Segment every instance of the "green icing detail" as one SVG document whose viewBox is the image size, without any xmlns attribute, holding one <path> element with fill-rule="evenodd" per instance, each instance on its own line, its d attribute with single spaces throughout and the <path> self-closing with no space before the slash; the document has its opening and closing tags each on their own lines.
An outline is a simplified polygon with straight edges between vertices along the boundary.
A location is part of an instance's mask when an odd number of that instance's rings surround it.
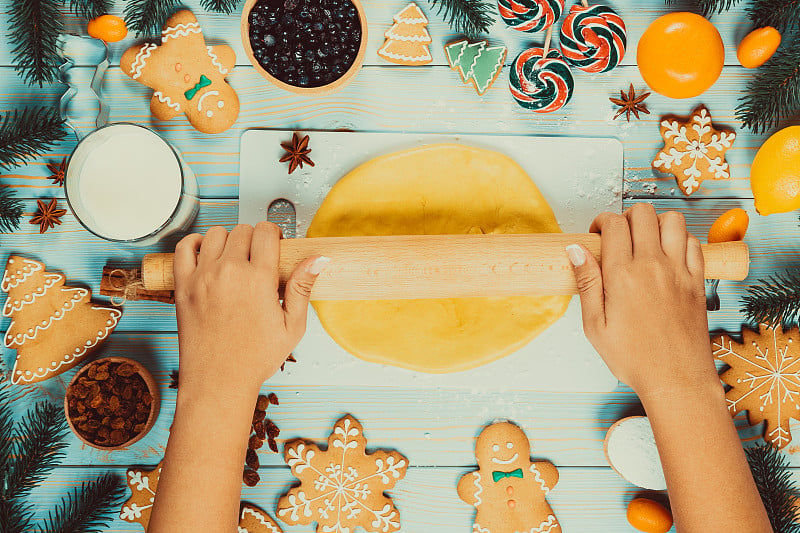
<svg viewBox="0 0 800 533">
<path fill-rule="evenodd" d="M 485 42 L 469 43 L 459 58 L 458 65 L 457 65 L 462 77 L 465 82 L 471 77 L 471 71 L 474 63 L 480 56 L 485 46 Z"/>
<path fill-rule="evenodd" d="M 468 42 L 465 40 L 452 43 L 445 46 L 445 50 L 448 62 L 450 67 L 454 67 L 460 56 L 465 47 L 467 46 Z"/>
<path fill-rule="evenodd" d="M 506 53 L 506 48 L 502 46 L 485 48 L 477 57 L 472 67 L 471 75 L 475 82 L 479 94 L 483 94 L 494 79 L 503 65 L 503 61 Z"/>
</svg>

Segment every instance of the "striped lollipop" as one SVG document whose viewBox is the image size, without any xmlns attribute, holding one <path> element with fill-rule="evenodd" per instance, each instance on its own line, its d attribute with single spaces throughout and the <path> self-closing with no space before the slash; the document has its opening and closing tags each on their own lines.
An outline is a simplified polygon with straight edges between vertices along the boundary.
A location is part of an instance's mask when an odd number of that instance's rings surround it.
<svg viewBox="0 0 800 533">
<path fill-rule="evenodd" d="M 565 59 L 574 66 L 584 71 L 593 73 L 610 71 L 618 65 L 625 54 L 626 42 L 626 29 L 622 18 L 608 6 L 598 5 L 589 6 L 585 4 L 576 4 L 570 10 L 561 27 L 560 38 L 561 49 Z"/>
<path fill-rule="evenodd" d="M 556 111 L 568 103 L 574 90 L 574 80 L 569 67 L 556 49 L 551 49 L 545 53 L 543 48 L 535 47 L 524 51 L 517 56 L 512 65 L 509 83 L 510 90 L 517 103 L 522 107 L 541 113 L 546 113 Z"/>
<path fill-rule="evenodd" d="M 559 19 L 564 9 L 564 0 L 498 0 L 499 13 L 505 22 L 514 29 L 525 32 L 537 32 L 547 28 Z"/>
</svg>

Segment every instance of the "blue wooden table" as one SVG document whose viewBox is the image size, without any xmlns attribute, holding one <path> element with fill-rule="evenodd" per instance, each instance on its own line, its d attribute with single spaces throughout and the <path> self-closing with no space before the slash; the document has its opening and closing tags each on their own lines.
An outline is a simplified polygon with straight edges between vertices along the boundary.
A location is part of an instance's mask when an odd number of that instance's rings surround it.
<svg viewBox="0 0 800 533">
<path fill-rule="evenodd" d="M 164 124 L 151 119 L 149 111 L 150 90 L 132 81 L 115 66 L 108 70 L 103 89 L 111 108 L 110 120 L 140 123 L 156 129 L 178 148 L 197 176 L 203 201 L 193 230 L 204 231 L 212 225 L 234 226 L 237 216 L 239 136 L 252 127 L 333 130 L 534 134 L 617 137 L 625 144 L 625 205 L 648 200 L 660 210 L 674 209 L 685 213 L 691 231 L 703 239 L 716 216 L 737 205 L 748 210 L 752 223 L 746 240 L 752 249 L 751 277 L 744 283 L 721 282 L 722 311 L 710 313 L 711 328 L 738 332 L 743 321 L 738 310 L 747 282 L 798 262 L 800 231 L 796 213 L 763 217 L 755 213 L 748 182 L 749 164 L 765 137 L 748 133 L 734 117 L 735 104 L 752 72 L 737 66 L 734 47 L 750 28 L 742 7 L 712 18 L 726 45 L 726 66 L 719 81 L 705 94 L 693 100 L 673 100 L 654 94 L 646 102 L 653 113 L 630 123 L 612 119 L 616 108 L 607 100 L 632 83 L 639 90 L 646 88 L 635 64 L 635 46 L 650 21 L 674 8 L 658 0 L 616 0 L 613 4 L 627 23 L 629 47 L 622 66 L 607 74 L 590 75 L 577 71 L 574 99 L 558 113 L 541 115 L 525 111 L 513 102 L 506 84 L 507 73 L 481 98 L 446 65 L 442 46 L 457 37 L 424 0 L 419 3 L 430 19 L 432 65 L 409 68 L 387 64 L 375 55 L 395 13 L 405 5 L 405 0 L 363 0 L 369 22 L 369 44 L 364 66 L 350 85 L 333 95 L 314 98 L 296 96 L 271 86 L 249 65 L 241 45 L 239 15 L 208 14 L 194 0 L 190 1 L 208 39 L 235 47 L 238 65 L 229 77 L 243 104 L 238 122 L 228 132 L 208 136 L 194 131 L 182 116 Z M 609 469 L 601 448 L 606 429 L 620 417 L 643 412 L 636 396 L 623 385 L 611 394 L 559 394 L 522 390 L 486 393 L 451 390 L 399 389 L 391 386 L 349 387 L 271 387 L 267 382 L 263 391 L 276 391 L 282 402 L 269 413 L 282 430 L 280 442 L 297 436 L 322 441 L 341 414 L 350 412 L 362 421 L 371 446 L 395 448 L 410 459 L 409 475 L 392 491 L 402 516 L 403 532 L 470 532 L 473 509 L 457 499 L 456 481 L 474 462 L 474 439 L 483 425 L 497 418 L 513 419 L 527 431 L 534 457 L 550 460 L 559 467 L 561 481 L 548 497 L 566 532 L 633 532 L 625 517 L 625 505 L 640 492 Z M 157 303 L 128 302 L 119 326 L 99 354 L 132 356 L 152 370 L 162 388 L 162 410 L 154 430 L 127 450 L 107 454 L 81 445 L 72 434 L 66 460 L 33 495 L 40 512 L 50 507 L 68 489 L 108 468 L 122 473 L 130 465 L 154 466 L 162 457 L 175 405 L 175 391 L 166 387 L 178 360 L 174 307 Z M 690 198 L 683 197 L 673 180 L 655 177 L 649 164 L 661 145 L 658 117 L 671 113 L 686 115 L 700 102 L 708 107 L 716 123 L 735 127 L 738 136 L 727 156 L 732 168 L 732 180 L 708 181 Z M 65 274 L 69 284 L 88 286 L 98 295 L 101 269 L 107 263 L 135 264 L 146 251 L 168 251 L 175 238 L 147 249 L 111 244 L 88 234 L 69 213 L 60 225 L 43 235 L 25 220 L 17 232 L 0 235 L 0 264 L 12 252 L 32 257 Z M 69 138 L 49 154 L 0 178 L 0 183 L 14 186 L 25 199 L 26 216 L 34 212 L 37 198 L 63 197 L 63 190 L 51 184 L 45 164 L 68 155 L 76 142 Z M 65 88 L 58 84 L 40 89 L 26 86 L 13 71 L 9 44 L 0 43 L 0 108 L 3 112 L 28 104 L 54 104 Z M 243 490 L 243 497 L 271 512 L 292 478 L 281 457 L 264 449 L 259 454 L 262 481 L 257 488 Z M 21 408 L 40 397 L 60 401 L 73 370 L 38 386 L 17 389 Z M 509 46 L 509 59 L 531 44 L 541 44 L 541 37 L 518 33 L 497 22 L 489 40 Z M 0 34 L 7 35 L 8 8 L 13 0 L 1 0 Z M 138 525 L 116 520 L 108 531 L 142 531 Z M 134 40 L 130 38 L 112 45 L 112 63 Z M 786 448 L 793 465 L 800 467 L 799 445 Z M 76 72 L 88 79 L 94 67 L 79 64 Z M 2 354 L 8 370 L 14 356 L 7 348 Z M 70 18 L 67 28 L 80 32 L 81 22 Z M 311 531 L 310 527 L 285 527 L 286 531 Z M 124 3 L 118 0 L 113 11 L 120 15 Z M 9 319 L 1 319 L 0 332 L 8 327 Z M 691 438 L 691 421 L 687 421 L 687 438 Z M 747 426 L 740 415 L 736 424 Z"/>
</svg>

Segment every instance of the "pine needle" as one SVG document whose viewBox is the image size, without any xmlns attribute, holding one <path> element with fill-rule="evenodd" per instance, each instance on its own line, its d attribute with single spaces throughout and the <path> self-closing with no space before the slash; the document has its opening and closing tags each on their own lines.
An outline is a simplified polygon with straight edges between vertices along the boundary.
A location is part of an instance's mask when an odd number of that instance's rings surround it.
<svg viewBox="0 0 800 533">
<path fill-rule="evenodd" d="M 755 28 L 770 26 L 777 28 L 783 35 L 788 30 L 796 30 L 800 16 L 800 0 L 753 0 L 751 5 L 747 9 L 747 15 L 753 23 Z"/>
<path fill-rule="evenodd" d="M 50 402 L 38 402 L 17 425 L 14 431 L 12 448 L 15 459 L 8 470 L 6 494 L 6 498 L 17 499 L 27 496 L 34 487 L 43 480 L 64 456 L 63 450 L 66 446 L 67 425 L 64 416 L 63 408 Z"/>
<path fill-rule="evenodd" d="M 63 62 L 58 45 L 58 39 L 63 30 L 63 23 L 58 0 L 15 0 L 10 2 L 8 28 L 12 29 L 9 33 L 9 41 L 13 47 L 12 52 L 15 71 L 19 72 L 26 83 L 30 85 L 36 82 L 41 88 L 44 83 L 51 83 L 57 79 L 59 67 Z"/>
<path fill-rule="evenodd" d="M 800 269 L 782 274 L 773 275 L 759 281 L 759 285 L 747 287 L 748 294 L 743 299 L 741 310 L 749 321 L 754 324 L 764 323 L 775 324 L 782 324 L 788 327 L 800 324 Z"/>
<path fill-rule="evenodd" d="M 176 11 L 180 4 L 179 0 L 127 0 L 124 10 L 124 17 L 128 28 L 138 36 L 145 35 L 159 35 L 167 19 Z"/>
<path fill-rule="evenodd" d="M 798 489 L 792 478 L 787 459 L 777 450 L 769 445 L 745 449 L 746 456 L 758 490 L 767 512 L 770 522 L 775 533 L 800 533 L 800 513 L 795 507 L 795 495 Z"/>
<path fill-rule="evenodd" d="M 81 17 L 90 20 L 100 16 L 109 12 L 111 5 L 111 0 L 70 0 L 70 8 L 72 12 Z"/>
<path fill-rule="evenodd" d="M 41 532 L 45 533 L 93 533 L 103 531 L 112 519 L 111 514 L 116 511 L 126 493 L 126 486 L 118 475 L 107 473 L 93 481 L 83 483 L 80 488 L 73 489 L 54 510 L 48 512 L 48 517 Z"/>
<path fill-rule="evenodd" d="M 754 76 L 748 83 L 746 96 L 741 98 L 736 110 L 736 117 L 754 133 L 764 133 L 783 119 L 793 116 L 800 108 L 800 38 L 786 47 L 780 49 L 763 67 L 758 69 Z"/>
<path fill-rule="evenodd" d="M 201 0 L 201 4 L 206 10 L 228 14 L 234 13 L 240 0 Z"/>
<path fill-rule="evenodd" d="M 730 9 L 740 1 L 738 0 L 692 0 L 690 3 L 694 5 L 697 11 L 699 11 L 703 16 L 707 17 L 710 15 L 717 13 L 721 13 Z M 666 0 L 666 4 L 674 4 L 678 2 L 675 0 Z"/>
<path fill-rule="evenodd" d="M 63 127 L 64 122 L 56 109 L 43 107 L 31 107 L 5 114 L 0 121 L 0 170 L 7 170 L 28 161 L 52 148 L 56 142 L 65 137 L 66 133 Z"/>
<path fill-rule="evenodd" d="M 0 524 L 2 533 L 26 533 L 33 530 L 34 515 L 32 504 L 27 504 L 18 500 L 9 498 L 7 499 L 0 499 Z"/>
<path fill-rule="evenodd" d="M 437 14 L 443 14 L 444 19 L 456 33 L 462 33 L 470 37 L 475 37 L 479 34 L 488 32 L 494 21 L 492 15 L 495 6 L 484 0 L 428 0 L 434 7 L 438 7 Z"/>
<path fill-rule="evenodd" d="M 0 233 L 9 233 L 19 228 L 20 220 L 23 214 L 23 204 L 21 200 L 15 197 L 15 190 L 7 186 L 0 186 Z M 3 444 L 0 442 L 0 472 L 2 468 Z M 3 438 L 2 423 L 2 414 L 0 414 L 0 440 Z M 3 398 L 0 398 L 1 403 Z"/>
</svg>

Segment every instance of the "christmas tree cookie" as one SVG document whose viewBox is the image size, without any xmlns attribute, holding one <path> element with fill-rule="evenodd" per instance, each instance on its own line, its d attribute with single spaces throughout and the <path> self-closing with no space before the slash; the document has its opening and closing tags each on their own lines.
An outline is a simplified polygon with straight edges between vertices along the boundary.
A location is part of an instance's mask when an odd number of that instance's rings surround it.
<svg viewBox="0 0 800 533">
<path fill-rule="evenodd" d="M 472 82 L 479 95 L 483 95 L 497 78 L 503 67 L 508 49 L 504 46 L 489 47 L 487 41 L 481 41 L 474 43 L 469 43 L 466 39 L 445 45 L 445 53 L 451 69 L 458 71 L 464 83 Z"/>
<path fill-rule="evenodd" d="M 426 29 L 428 20 L 415 3 L 411 3 L 393 17 L 394 23 L 392 27 L 384 33 L 386 41 L 378 51 L 378 55 L 391 62 L 398 64 L 411 66 L 429 64 L 432 60 L 428 45 L 432 40 Z"/>
<path fill-rule="evenodd" d="M 90 290 L 64 286 L 65 279 L 63 275 L 46 272 L 44 263 L 11 255 L 8 260 L 0 288 L 8 294 L 2 316 L 11 317 L 12 321 L 4 339 L 5 346 L 17 350 L 17 357 L 11 378 L 13 384 L 28 384 L 41 381 L 62 373 L 77 365 L 84 356 L 92 350 L 114 330 L 121 315 L 120 310 L 92 305 Z"/>
</svg>

